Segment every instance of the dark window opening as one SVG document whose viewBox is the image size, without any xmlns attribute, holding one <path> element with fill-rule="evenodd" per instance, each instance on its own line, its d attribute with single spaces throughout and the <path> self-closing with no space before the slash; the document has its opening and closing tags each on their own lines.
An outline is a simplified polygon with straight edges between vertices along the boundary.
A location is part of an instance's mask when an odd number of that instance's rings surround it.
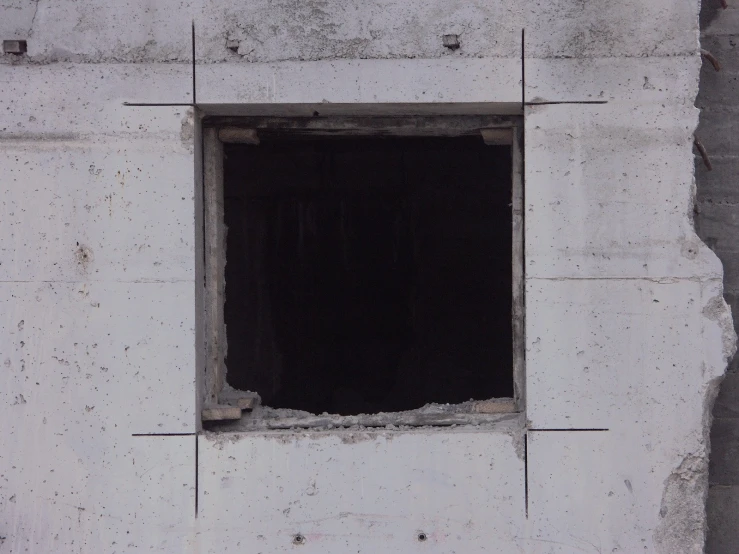
<svg viewBox="0 0 739 554">
<path fill-rule="evenodd" d="M 228 227 L 226 265 L 227 382 L 236 389 L 257 391 L 267 406 L 346 415 L 416 409 L 430 402 L 449 403 L 513 396 L 511 150 L 511 146 L 486 146 L 480 137 L 451 138 L 264 138 L 259 146 L 225 145 L 225 222 Z"/>
</svg>

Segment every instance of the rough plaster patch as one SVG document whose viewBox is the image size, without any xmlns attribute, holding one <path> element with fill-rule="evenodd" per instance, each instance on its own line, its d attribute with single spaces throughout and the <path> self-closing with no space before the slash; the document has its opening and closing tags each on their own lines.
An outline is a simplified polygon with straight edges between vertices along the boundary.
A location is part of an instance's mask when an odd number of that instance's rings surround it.
<svg viewBox="0 0 739 554">
<path fill-rule="evenodd" d="M 188 151 L 192 152 L 194 147 L 194 112 L 192 108 L 189 108 L 181 122 L 180 140 L 183 146 L 188 149 Z"/>
<path fill-rule="evenodd" d="M 712 423 L 712 410 L 724 375 L 720 375 L 706 383 L 702 419 L 702 441 L 704 448 L 699 452 L 686 456 L 676 470 L 672 472 L 665 482 L 660 511 L 660 522 L 654 533 L 655 546 L 659 554 L 671 554 L 677 552 L 689 554 L 703 552 L 707 530 L 705 507 L 708 491 L 708 458 L 710 451 L 710 431 Z M 732 321 L 731 313 L 723 297 L 719 294 L 709 299 L 702 311 L 703 316 L 719 325 L 722 335 L 722 347 L 724 359 L 728 361 L 736 353 L 736 336 Z"/>
<path fill-rule="evenodd" d="M 512 429 L 509 433 L 511 438 L 513 447 L 518 458 L 518 459 L 523 461 L 525 459 L 526 447 L 526 437 L 525 433 L 523 429 Z"/>
<path fill-rule="evenodd" d="M 656 551 L 660 554 L 674 554 L 678 552 L 685 554 L 702 554 L 707 528 L 704 509 L 708 488 L 708 481 L 707 477 L 708 461 L 704 453 L 688 455 L 666 480 L 659 514 L 660 521 L 653 535 Z"/>
<path fill-rule="evenodd" d="M 722 295 L 718 295 L 711 298 L 704 307 L 702 312 L 705 317 L 712 321 L 714 321 L 719 325 L 722 335 L 723 355 L 727 361 L 733 357 L 736 352 L 737 346 L 736 341 L 737 337 L 734 328 L 730 310 Z"/>
</svg>

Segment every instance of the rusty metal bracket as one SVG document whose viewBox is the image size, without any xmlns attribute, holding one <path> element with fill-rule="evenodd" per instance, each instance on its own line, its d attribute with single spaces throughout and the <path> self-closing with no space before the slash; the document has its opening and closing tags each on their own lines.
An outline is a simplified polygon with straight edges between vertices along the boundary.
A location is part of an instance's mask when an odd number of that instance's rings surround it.
<svg viewBox="0 0 739 554">
<path fill-rule="evenodd" d="M 717 71 L 721 71 L 721 65 L 718 59 L 710 52 L 704 49 L 701 49 L 701 56 L 706 59 L 712 64 L 713 68 Z"/>
</svg>

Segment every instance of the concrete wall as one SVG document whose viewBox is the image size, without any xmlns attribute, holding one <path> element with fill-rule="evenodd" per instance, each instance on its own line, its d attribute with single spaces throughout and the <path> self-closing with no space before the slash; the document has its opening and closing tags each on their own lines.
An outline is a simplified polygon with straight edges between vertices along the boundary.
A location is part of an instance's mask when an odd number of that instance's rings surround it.
<svg viewBox="0 0 739 554">
<path fill-rule="evenodd" d="M 28 39 L 28 56 L 3 55 L 0 67 L 0 156 L 0 422 L 0 552 L 283 552 L 299 547 L 311 552 L 592 552 L 702 552 L 703 541 L 710 408 L 736 338 L 722 293 L 722 264 L 694 233 L 692 135 L 698 121 L 698 2 L 691 0 L 626 1 L 606 4 L 571 0 L 414 2 L 314 0 L 309 2 L 268 2 L 11 0 L 0 5 L 0 39 Z M 514 109 L 521 99 L 521 29 L 526 28 L 525 97 L 555 104 L 526 107 L 527 413 L 489 428 L 198 434 L 196 391 L 202 360 L 198 114 L 186 106 L 129 107 L 122 102 L 191 103 L 190 23 L 194 18 L 197 34 L 197 104 L 224 114 L 247 102 L 285 110 L 285 104 L 361 104 L 380 113 L 391 104 L 473 103 L 485 110 Z M 460 34 L 460 50 L 444 49 L 441 34 Z"/>
<path fill-rule="evenodd" d="M 699 157 L 696 161 L 696 176 L 698 188 L 698 200 L 695 219 L 698 233 L 705 242 L 712 247 L 724 264 L 725 297 L 735 315 L 739 304 L 739 258 L 736 244 L 737 230 L 737 203 L 739 199 L 736 184 L 738 172 L 739 149 L 734 138 L 734 130 L 739 123 L 738 102 L 736 97 L 739 66 L 736 60 L 736 43 L 739 32 L 739 9 L 734 5 L 723 11 L 719 4 L 705 1 L 701 11 L 702 46 L 716 56 L 723 68 L 717 73 L 708 61 L 703 64 L 699 93 L 696 104 L 701 110 L 700 123 L 697 132 L 709 151 L 713 170 L 708 171 Z M 713 410 L 714 420 L 711 432 L 710 490 L 707 505 L 709 529 L 706 551 L 710 554 L 733 554 L 739 544 L 739 467 L 736 454 L 739 448 L 739 361 L 735 357 L 730 366 Z"/>
</svg>

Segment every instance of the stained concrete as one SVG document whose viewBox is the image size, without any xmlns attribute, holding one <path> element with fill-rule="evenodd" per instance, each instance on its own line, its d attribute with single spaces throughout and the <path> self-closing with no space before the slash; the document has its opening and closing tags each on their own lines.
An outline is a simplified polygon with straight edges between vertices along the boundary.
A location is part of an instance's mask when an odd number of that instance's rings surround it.
<svg viewBox="0 0 739 554">
<path fill-rule="evenodd" d="M 0 420 L 6 422 L 0 440 L 0 552 L 217 552 L 241 549 L 278 552 L 300 547 L 328 552 L 376 551 L 381 541 L 396 551 L 617 552 L 698 553 L 704 542 L 710 408 L 735 341 L 728 307 L 722 299 L 722 265 L 691 228 L 694 188 L 690 137 L 698 120 L 698 2 L 694 0 L 602 3 L 569 0 L 498 2 L 337 2 L 279 3 L 193 2 L 16 1 L 0 6 L 1 39 L 28 39 L 28 55 L 1 57 L 0 138 L 3 144 L 0 258 Z M 190 24 L 194 18 L 198 43 L 197 96 L 211 114 L 247 109 L 238 104 L 258 102 L 252 109 L 281 112 L 338 104 L 338 109 L 398 113 L 418 103 L 428 110 L 521 111 L 520 29 L 526 28 L 526 100 L 555 102 L 595 100 L 608 104 L 526 106 L 527 345 L 528 411 L 511 429 L 384 430 L 384 434 L 346 438 L 340 431 L 199 435 L 197 382 L 202 373 L 202 253 L 198 117 L 182 107 L 129 107 L 124 102 L 192 102 Z M 731 171 L 732 154 L 706 136 L 723 175 Z M 443 34 L 459 34 L 460 49 L 443 48 Z M 727 36 L 730 19 L 716 20 L 716 35 Z M 311 521 L 308 510 L 330 519 Z M 730 241 L 712 232 L 714 244 Z M 729 272 L 726 291 L 735 294 Z"/>
</svg>

